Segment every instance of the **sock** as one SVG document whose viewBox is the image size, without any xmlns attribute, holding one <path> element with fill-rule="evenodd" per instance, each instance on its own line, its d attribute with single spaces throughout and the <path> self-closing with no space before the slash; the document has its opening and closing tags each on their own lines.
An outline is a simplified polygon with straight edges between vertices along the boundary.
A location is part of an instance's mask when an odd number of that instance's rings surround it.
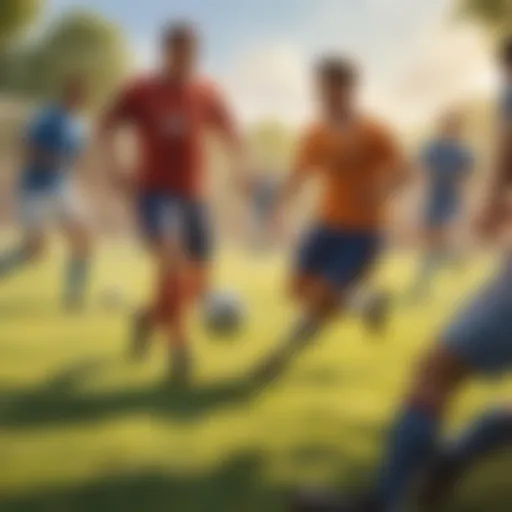
<svg viewBox="0 0 512 512">
<path fill-rule="evenodd" d="M 380 504 L 386 512 L 394 510 L 402 505 L 411 490 L 411 486 L 421 471 L 425 469 L 433 455 L 438 429 L 438 418 L 421 407 L 410 405 L 400 418 L 390 441 L 390 448 L 387 458 L 380 472 L 378 486 L 378 493 L 377 497 Z"/>
<path fill-rule="evenodd" d="M 512 409 L 499 409 L 488 413 L 478 420 L 454 443 L 448 449 L 449 457 L 462 466 L 467 466 L 484 457 L 491 452 L 505 445 L 512 444 Z"/>
<path fill-rule="evenodd" d="M 30 253 L 25 247 L 21 246 L 5 251 L 0 257 L 0 277 L 4 277 L 9 274 L 13 271 L 27 263 L 30 259 Z"/>
<path fill-rule="evenodd" d="M 88 258 L 71 258 L 67 266 L 65 297 L 65 302 L 68 304 L 74 304 L 82 301 L 85 291 L 85 287 L 88 279 L 90 266 Z"/>
</svg>

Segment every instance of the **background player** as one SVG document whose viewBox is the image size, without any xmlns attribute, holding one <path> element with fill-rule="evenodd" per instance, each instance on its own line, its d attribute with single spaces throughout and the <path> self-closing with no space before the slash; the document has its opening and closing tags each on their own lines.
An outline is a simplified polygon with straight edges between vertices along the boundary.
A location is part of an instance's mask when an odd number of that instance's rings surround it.
<svg viewBox="0 0 512 512">
<path fill-rule="evenodd" d="M 196 29 L 188 23 L 177 23 L 165 29 L 162 40 L 161 68 L 151 75 L 137 80 L 124 90 L 108 111 L 102 132 L 108 165 L 121 186 L 132 185 L 141 225 L 150 247 L 157 270 L 154 302 L 137 317 L 133 346 L 135 355 L 144 354 L 150 332 L 159 324 L 164 326 L 172 348 L 171 375 L 181 381 L 187 381 L 190 369 L 190 353 L 186 320 L 189 301 L 205 294 L 208 288 L 208 271 L 211 254 L 211 245 L 208 209 L 206 198 L 203 137 L 207 128 L 214 128 L 223 138 L 234 156 L 237 169 L 241 166 L 241 143 L 230 114 L 219 94 L 211 83 L 198 76 L 199 41 Z M 127 123 L 134 127 L 141 147 L 141 161 L 134 180 L 120 169 L 120 161 L 115 150 L 115 129 Z"/>
<path fill-rule="evenodd" d="M 439 123 L 438 132 L 426 145 L 421 154 L 420 163 L 424 185 L 426 205 L 423 223 L 423 234 L 426 244 L 423 260 L 411 294 L 414 299 L 424 298 L 428 294 L 431 283 L 436 273 L 443 265 L 453 260 L 456 252 L 454 236 L 454 225 L 461 216 L 466 182 L 473 168 L 474 159 L 470 149 L 463 139 L 464 123 L 462 115 L 457 112 L 453 111 L 444 115 Z"/>
<path fill-rule="evenodd" d="M 295 168 L 284 186 L 277 209 L 276 222 L 281 223 L 289 205 L 304 184 L 313 176 L 318 176 L 322 182 L 323 199 L 312 229 L 308 231 L 299 250 L 291 285 L 291 294 L 301 308 L 300 319 L 285 339 L 257 371 L 257 377 L 272 376 L 283 368 L 294 354 L 314 337 L 333 315 L 341 309 L 354 288 L 364 281 L 379 253 L 383 224 L 383 209 L 390 189 L 397 182 L 400 159 L 396 145 L 389 130 L 361 113 L 357 105 L 358 75 L 354 65 L 344 58 L 328 58 L 321 61 L 316 70 L 317 88 L 322 112 L 318 122 L 310 126 L 301 143 Z"/>
<path fill-rule="evenodd" d="M 59 96 L 56 100 L 40 109 L 29 123 L 22 141 L 22 167 L 18 187 L 19 208 L 23 232 L 23 238 L 19 246 L 6 250 L 0 257 L 0 278 L 3 278 L 40 257 L 44 250 L 49 224 L 56 220 L 63 229 L 70 246 L 70 256 L 66 271 L 63 300 L 65 307 L 76 308 L 82 306 L 90 265 L 90 240 L 89 231 L 84 218 L 83 206 L 73 187 L 71 168 L 76 167 L 85 145 L 85 131 L 79 116 L 87 103 L 88 93 L 86 80 L 80 76 L 71 76 L 66 78 Z"/>
<path fill-rule="evenodd" d="M 512 443 L 512 417 L 510 407 L 491 411 L 478 420 L 457 442 L 444 446 L 440 439 L 441 426 L 446 412 L 454 396 L 470 378 L 480 375 L 509 372 L 512 367 L 512 265 L 508 254 L 506 263 L 499 273 L 462 313 L 423 360 L 402 413 L 399 417 L 390 442 L 388 454 L 381 469 L 376 495 L 363 505 L 350 505 L 332 498 L 313 496 L 300 500 L 297 510 L 305 511 L 354 512 L 362 511 L 383 512 L 401 510 L 410 495 L 417 480 L 425 471 L 427 475 L 420 497 L 421 505 L 430 505 L 436 512 L 456 481 L 470 465 L 503 445 Z M 509 192 L 512 181 L 512 38 L 503 47 L 501 62 L 505 78 L 505 89 L 501 106 L 502 120 L 498 143 L 495 173 L 491 181 L 489 195 L 480 219 L 480 229 L 489 234 L 497 234 L 510 218 Z"/>
</svg>

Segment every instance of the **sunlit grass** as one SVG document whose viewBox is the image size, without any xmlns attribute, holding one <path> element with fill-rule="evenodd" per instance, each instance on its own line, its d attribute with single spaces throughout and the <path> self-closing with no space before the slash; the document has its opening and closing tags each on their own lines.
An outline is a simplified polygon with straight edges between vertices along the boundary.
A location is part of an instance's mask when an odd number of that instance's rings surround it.
<svg viewBox="0 0 512 512">
<path fill-rule="evenodd" d="M 60 276 L 65 254 L 56 246 L 43 262 L 0 284 L 0 496 L 0 510 L 44 511 L 111 510 L 202 512 L 283 511 L 283 490 L 304 481 L 328 484 L 353 485 L 370 479 L 387 430 L 419 353 L 435 340 L 436 333 L 463 297 L 485 277 L 489 265 L 483 261 L 470 264 L 463 272 L 440 275 L 429 304 L 413 306 L 403 299 L 415 269 L 411 256 L 389 256 L 383 263 L 378 279 L 397 297 L 388 335 L 377 339 L 368 334 L 357 318 L 340 321 L 275 384 L 254 394 L 245 388 L 244 375 L 286 327 L 293 311 L 284 299 L 285 260 L 276 256 L 249 257 L 239 252 L 223 252 L 216 273 L 217 286 L 236 289 L 246 301 L 249 313 L 247 326 L 237 339 L 210 341 L 199 324 L 194 327 L 198 369 L 194 388 L 190 392 L 165 389 L 162 383 L 166 361 L 163 342 L 155 344 L 150 360 L 138 367 L 125 358 L 129 311 L 147 294 L 150 273 L 143 252 L 120 242 L 99 249 L 87 311 L 80 315 L 65 314 L 60 307 Z M 498 507 L 507 499 L 512 504 L 512 495 L 503 483 L 512 466 L 502 460 L 478 474 L 478 485 L 467 486 L 465 510 L 481 510 L 481 500 L 492 495 L 498 502 L 494 510 L 510 510 L 510 506 Z M 506 398 L 512 389 L 508 383 L 474 385 L 458 402 L 450 421 L 450 430 L 460 428 L 488 402 Z M 126 299 L 122 309 L 113 311 L 105 307 L 104 295 L 114 288 Z"/>
</svg>

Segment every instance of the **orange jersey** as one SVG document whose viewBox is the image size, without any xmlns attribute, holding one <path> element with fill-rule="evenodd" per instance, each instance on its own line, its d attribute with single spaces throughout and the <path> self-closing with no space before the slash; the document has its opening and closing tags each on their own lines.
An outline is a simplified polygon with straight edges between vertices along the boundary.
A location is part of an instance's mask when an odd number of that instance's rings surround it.
<svg viewBox="0 0 512 512">
<path fill-rule="evenodd" d="M 322 224 L 337 228 L 368 231 L 377 230 L 382 226 L 385 201 L 384 187 L 390 184 L 400 165 L 400 157 L 399 152 L 389 129 L 367 119 L 363 119 L 348 128 L 339 128 L 323 123 L 310 127 L 300 144 L 296 171 L 319 174 L 322 181 L 322 196 L 319 214 L 319 220 Z"/>
</svg>

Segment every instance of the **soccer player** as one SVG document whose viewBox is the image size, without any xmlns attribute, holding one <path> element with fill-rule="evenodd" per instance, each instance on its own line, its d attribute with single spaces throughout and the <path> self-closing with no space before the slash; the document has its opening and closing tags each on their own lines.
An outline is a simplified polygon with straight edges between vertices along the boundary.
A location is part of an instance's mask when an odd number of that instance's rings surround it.
<svg viewBox="0 0 512 512">
<path fill-rule="evenodd" d="M 164 30 L 161 43 L 161 67 L 152 74 L 138 79 L 124 89 L 108 110 L 101 132 L 104 155 L 114 178 L 121 188 L 127 186 L 134 191 L 140 223 L 149 245 L 156 270 L 153 303 L 136 317 L 132 348 L 134 356 L 142 356 L 146 351 L 149 336 L 158 325 L 165 328 L 171 349 L 170 369 L 171 379 L 184 383 L 189 380 L 191 369 L 191 358 L 187 320 L 190 303 L 207 293 L 209 264 L 212 251 L 205 176 L 203 137 L 208 129 L 213 129 L 223 138 L 234 158 L 234 167 L 240 169 L 242 156 L 241 142 L 230 113 L 215 86 L 198 74 L 200 43 L 195 27 L 187 22 L 172 24 Z M 141 151 L 140 161 L 135 177 L 123 172 L 115 147 L 115 136 L 118 128 L 127 123 L 135 129 Z M 242 185 L 243 177 L 236 181 Z"/>
<path fill-rule="evenodd" d="M 427 296 L 432 281 L 438 269 L 451 260 L 455 249 L 453 240 L 454 230 L 454 225 L 461 216 L 466 182 L 473 168 L 473 153 L 463 139 L 464 122 L 461 114 L 457 112 L 448 112 L 440 121 L 437 135 L 429 142 L 423 150 L 420 159 L 420 165 L 425 183 L 426 201 L 426 208 L 424 216 L 424 236 L 427 244 L 421 266 L 413 288 L 412 295 L 416 300 Z"/>
<path fill-rule="evenodd" d="M 512 444 L 512 415 L 509 407 L 487 412 L 454 443 L 445 444 L 439 437 L 446 412 L 457 392 L 472 378 L 482 375 L 506 373 L 512 369 L 512 268 L 509 254 L 503 268 L 459 315 L 434 347 L 427 354 L 417 372 L 414 382 L 392 434 L 386 458 L 380 470 L 376 491 L 366 504 L 349 504 L 340 499 L 319 495 L 300 498 L 294 509 L 299 511 L 334 512 L 390 512 L 403 509 L 419 477 L 426 472 L 426 480 L 419 495 L 420 506 L 432 506 L 431 510 L 436 511 L 452 490 L 454 484 L 469 466 L 501 447 Z M 483 233 L 497 235 L 510 219 L 509 193 L 512 182 L 512 37 L 504 44 L 500 60 L 504 74 L 505 88 L 501 105 L 501 120 L 496 153 L 495 170 L 478 224 Z"/>
<path fill-rule="evenodd" d="M 58 222 L 65 234 L 70 246 L 70 257 L 66 269 L 65 287 L 62 301 L 66 307 L 75 309 L 82 306 L 89 272 L 91 248 L 89 230 L 85 219 L 84 210 L 72 181 L 72 168 L 76 167 L 85 145 L 85 131 L 80 116 L 87 102 L 88 96 L 88 87 L 84 78 L 80 76 L 68 76 L 56 101 L 41 108 L 27 125 L 22 142 L 22 166 L 17 192 L 19 196 L 19 205 L 23 234 L 22 240 L 19 245 L 0 254 L 0 278 L 4 278 L 21 269 L 42 256 L 44 250 L 48 228 L 52 221 Z"/>
<path fill-rule="evenodd" d="M 341 312 L 354 288 L 359 287 L 369 275 L 382 245 L 385 203 L 390 192 L 402 177 L 403 163 L 393 136 L 388 128 L 362 113 L 357 104 L 359 78 L 356 68 L 348 59 L 335 57 L 322 59 L 316 68 L 316 82 L 321 110 L 318 120 L 307 129 L 300 144 L 295 167 L 283 187 L 276 211 L 276 226 L 282 224 L 288 207 L 304 184 L 315 176 L 322 182 L 322 198 L 319 210 L 312 227 L 305 236 L 298 253 L 291 284 L 291 294 L 301 309 L 300 318 L 277 348 L 256 371 L 255 379 L 271 379 L 284 368 L 296 353 L 313 339 L 335 314 Z"/>
</svg>

